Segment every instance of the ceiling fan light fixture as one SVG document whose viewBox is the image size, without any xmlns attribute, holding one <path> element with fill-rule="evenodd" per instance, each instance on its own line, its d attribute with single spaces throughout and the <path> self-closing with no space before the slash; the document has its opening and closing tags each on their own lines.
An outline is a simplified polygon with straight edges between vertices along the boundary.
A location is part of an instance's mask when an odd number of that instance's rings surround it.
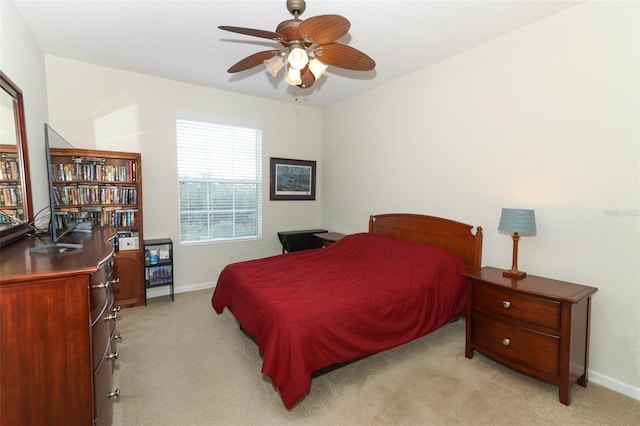
<svg viewBox="0 0 640 426">
<path fill-rule="evenodd" d="M 266 70 L 275 78 L 281 69 L 285 67 L 285 80 L 288 84 L 306 89 L 312 87 L 315 81 L 323 75 L 328 66 L 355 71 L 372 71 L 375 67 L 375 61 L 364 53 L 346 44 L 338 42 L 349 31 L 351 24 L 347 18 L 334 14 L 319 15 L 302 20 L 298 17 L 304 12 L 306 5 L 305 0 L 286 0 L 287 9 L 294 17 L 280 23 L 275 32 L 257 29 L 231 26 L 218 26 L 222 30 L 277 42 L 277 47 L 252 54 L 239 61 L 226 71 L 230 73 L 236 73 L 256 67 L 264 63 Z"/>
<path fill-rule="evenodd" d="M 298 70 L 302 70 L 306 66 L 309 61 L 308 55 L 304 49 L 298 46 L 296 46 L 291 49 L 289 54 L 288 59 L 290 66 Z"/>
<path fill-rule="evenodd" d="M 315 58 L 309 62 L 309 63 L 308 67 L 311 72 L 317 81 L 324 73 L 326 70 L 328 66 L 319 60 Z"/>
<path fill-rule="evenodd" d="M 278 74 L 279 70 L 283 68 L 284 64 L 284 58 L 279 55 L 274 55 L 273 57 L 264 61 L 263 62 L 268 72 L 274 77 Z"/>
<path fill-rule="evenodd" d="M 294 68 L 290 66 L 288 70 L 287 76 L 285 80 L 288 84 L 295 86 L 301 85 L 302 81 L 300 71 L 299 69 Z"/>
</svg>

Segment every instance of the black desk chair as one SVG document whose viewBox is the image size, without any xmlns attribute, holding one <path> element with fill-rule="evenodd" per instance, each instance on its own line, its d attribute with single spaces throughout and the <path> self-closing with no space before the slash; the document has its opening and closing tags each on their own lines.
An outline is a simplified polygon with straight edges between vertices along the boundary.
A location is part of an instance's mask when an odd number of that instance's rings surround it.
<svg viewBox="0 0 640 426">
<path fill-rule="evenodd" d="M 278 236 L 283 248 L 283 253 L 292 252 L 316 248 L 316 243 L 313 234 L 320 233 L 325 233 L 329 231 L 322 229 L 314 229 L 312 230 L 308 230 L 288 231 L 278 232 Z"/>
</svg>

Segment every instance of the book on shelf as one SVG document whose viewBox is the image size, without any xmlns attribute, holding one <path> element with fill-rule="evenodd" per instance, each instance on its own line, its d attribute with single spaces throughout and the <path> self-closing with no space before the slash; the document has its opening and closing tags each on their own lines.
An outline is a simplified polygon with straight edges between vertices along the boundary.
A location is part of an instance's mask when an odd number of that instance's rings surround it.
<svg viewBox="0 0 640 426">
<path fill-rule="evenodd" d="M 22 193 L 19 189 L 19 185 L 12 185 L 8 184 L 0 186 L 0 206 L 9 206 L 13 207 L 22 205 Z"/>
<path fill-rule="evenodd" d="M 73 157 L 70 163 L 65 163 L 53 164 L 52 169 L 55 180 L 62 181 L 86 181 L 109 182 L 130 182 L 132 183 L 137 182 L 137 162 L 134 160 L 127 160 L 125 164 L 106 164 L 105 158 L 89 157 Z"/>
<path fill-rule="evenodd" d="M 17 160 L 17 154 L 2 154 L 2 156 L 8 158 L 0 163 L 0 180 L 15 180 L 19 179 L 19 170 Z"/>
</svg>

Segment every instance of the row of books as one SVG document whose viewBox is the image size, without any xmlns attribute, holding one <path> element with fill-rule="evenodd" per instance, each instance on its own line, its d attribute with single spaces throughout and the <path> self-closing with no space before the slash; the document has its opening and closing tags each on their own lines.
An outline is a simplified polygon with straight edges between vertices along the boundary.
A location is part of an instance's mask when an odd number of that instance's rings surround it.
<svg viewBox="0 0 640 426">
<path fill-rule="evenodd" d="M 2 214 L 0 214 L 0 224 L 15 224 L 17 220 L 23 220 L 24 216 L 24 213 L 22 209 L 13 209 L 11 210 L 0 210 Z"/>
<path fill-rule="evenodd" d="M 23 203 L 22 196 L 22 192 L 18 186 L 2 186 L 0 189 L 0 206 L 21 206 Z"/>
<path fill-rule="evenodd" d="M 96 226 L 130 227 L 134 227 L 138 226 L 138 219 L 139 213 L 137 209 L 125 209 L 109 207 L 97 207 L 91 208 L 72 209 L 68 208 L 56 210 L 55 219 L 55 225 L 57 229 L 67 228 L 70 224 L 85 221 L 91 221 Z"/>
<path fill-rule="evenodd" d="M 138 191 L 137 187 L 121 187 L 93 185 L 79 185 L 77 186 L 67 186 L 61 187 L 55 186 L 53 189 L 54 202 L 56 206 L 93 204 L 130 204 L 134 205 L 138 204 Z"/>
<path fill-rule="evenodd" d="M 118 232 L 117 230 L 116 240 L 120 238 L 124 238 L 139 237 L 139 232 L 134 230 L 119 230 Z"/>
<path fill-rule="evenodd" d="M 119 182 L 137 182 L 137 163 L 131 159 L 123 165 L 101 164 L 97 162 L 88 162 L 65 164 L 55 164 L 51 166 L 54 180 L 59 181 L 96 181 Z"/>
<path fill-rule="evenodd" d="M 148 285 L 154 285 L 168 283 L 172 281 L 172 265 L 166 265 L 150 268 L 145 268 L 145 279 Z"/>
<path fill-rule="evenodd" d="M 0 180 L 20 180 L 20 174 L 18 164 L 16 160 L 8 160 L 0 162 Z"/>
</svg>

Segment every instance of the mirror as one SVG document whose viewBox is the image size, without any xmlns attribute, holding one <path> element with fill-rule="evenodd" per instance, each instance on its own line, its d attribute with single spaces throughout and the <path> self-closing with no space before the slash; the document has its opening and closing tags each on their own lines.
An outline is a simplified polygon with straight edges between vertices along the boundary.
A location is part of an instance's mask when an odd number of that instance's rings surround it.
<svg viewBox="0 0 640 426">
<path fill-rule="evenodd" d="M 0 70 L 0 135 L 0 247 L 10 243 L 20 238 L 30 231 L 30 223 L 33 219 L 32 203 L 24 111 L 22 91 Z"/>
</svg>

